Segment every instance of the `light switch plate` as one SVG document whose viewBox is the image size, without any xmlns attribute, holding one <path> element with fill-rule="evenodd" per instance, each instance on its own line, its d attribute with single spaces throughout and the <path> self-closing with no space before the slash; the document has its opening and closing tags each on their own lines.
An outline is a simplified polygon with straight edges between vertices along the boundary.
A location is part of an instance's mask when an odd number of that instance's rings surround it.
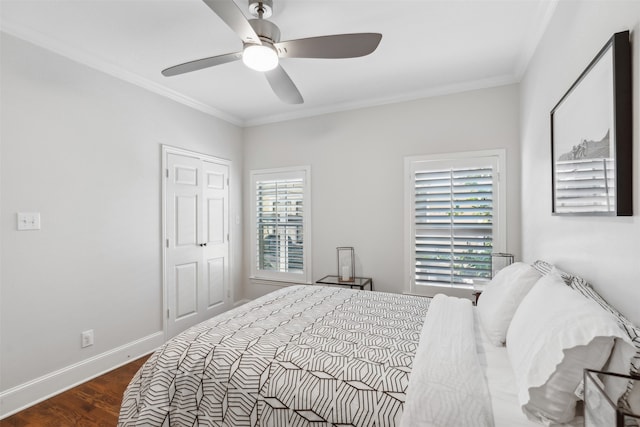
<svg viewBox="0 0 640 427">
<path fill-rule="evenodd" d="M 41 228 L 40 221 L 40 213 L 38 212 L 23 213 L 19 212 L 17 215 L 17 230 L 38 230 Z"/>
</svg>

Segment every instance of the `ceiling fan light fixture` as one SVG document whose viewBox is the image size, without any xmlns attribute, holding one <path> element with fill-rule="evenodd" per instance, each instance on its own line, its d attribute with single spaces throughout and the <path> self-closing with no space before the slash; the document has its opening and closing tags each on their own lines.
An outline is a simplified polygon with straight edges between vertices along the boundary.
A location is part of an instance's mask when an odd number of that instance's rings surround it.
<svg viewBox="0 0 640 427">
<path fill-rule="evenodd" d="M 264 44 L 263 45 L 251 44 L 244 47 L 242 58 L 243 61 L 246 66 L 254 70 L 262 72 L 272 70 L 277 67 L 279 60 L 277 52 L 271 46 Z"/>
</svg>

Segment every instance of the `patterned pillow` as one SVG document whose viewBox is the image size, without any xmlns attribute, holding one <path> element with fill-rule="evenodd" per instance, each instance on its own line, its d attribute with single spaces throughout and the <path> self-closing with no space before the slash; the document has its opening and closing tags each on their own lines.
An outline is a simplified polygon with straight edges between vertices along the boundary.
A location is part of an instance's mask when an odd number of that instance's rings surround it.
<svg viewBox="0 0 640 427">
<path fill-rule="evenodd" d="M 563 271 L 559 269 L 553 265 L 545 261 L 537 260 L 533 264 L 532 266 L 543 275 L 549 274 L 554 267 L 562 278 L 564 280 L 565 284 L 569 285 L 574 277 L 577 277 Z"/>
</svg>

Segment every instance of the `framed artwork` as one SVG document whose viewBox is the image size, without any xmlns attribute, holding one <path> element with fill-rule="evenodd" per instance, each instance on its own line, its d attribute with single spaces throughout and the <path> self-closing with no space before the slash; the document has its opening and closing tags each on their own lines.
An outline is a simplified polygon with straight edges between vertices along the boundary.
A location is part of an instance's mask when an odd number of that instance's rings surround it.
<svg viewBox="0 0 640 427">
<path fill-rule="evenodd" d="M 632 126 L 631 55 L 629 31 L 614 34 L 557 104 L 551 112 L 552 196 L 552 212 L 556 215 L 589 215 L 632 216 Z"/>
</svg>

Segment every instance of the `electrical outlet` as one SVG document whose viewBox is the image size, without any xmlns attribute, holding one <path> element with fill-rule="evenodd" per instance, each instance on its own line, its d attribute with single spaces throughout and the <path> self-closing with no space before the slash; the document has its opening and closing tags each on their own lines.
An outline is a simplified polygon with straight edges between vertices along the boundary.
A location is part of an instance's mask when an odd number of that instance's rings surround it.
<svg viewBox="0 0 640 427">
<path fill-rule="evenodd" d="M 40 225 L 40 212 L 28 212 L 30 213 L 18 212 L 17 215 L 17 229 L 21 231 L 24 230 L 40 230 L 41 226 Z"/>
<path fill-rule="evenodd" d="M 88 330 L 81 333 L 81 347 L 83 348 L 91 346 L 94 344 L 94 331 L 92 330 Z"/>
</svg>

